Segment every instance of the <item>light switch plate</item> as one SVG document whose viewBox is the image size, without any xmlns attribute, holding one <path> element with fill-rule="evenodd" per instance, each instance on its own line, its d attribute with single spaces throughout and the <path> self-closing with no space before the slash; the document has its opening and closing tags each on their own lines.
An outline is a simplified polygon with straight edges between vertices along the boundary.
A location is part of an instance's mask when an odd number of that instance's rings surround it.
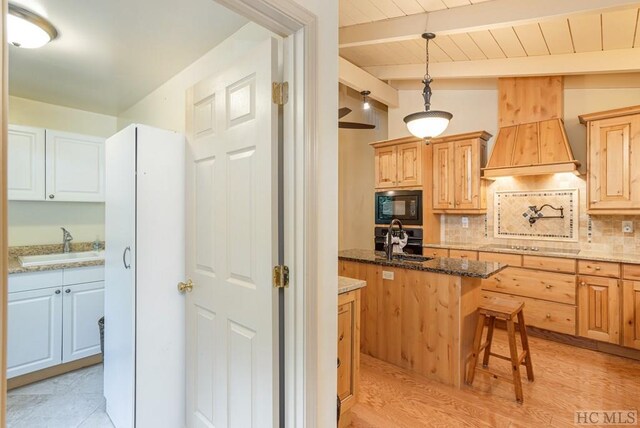
<svg viewBox="0 0 640 428">
<path fill-rule="evenodd" d="M 623 221 L 622 224 L 622 229 L 623 233 L 633 233 L 633 221 Z"/>
<path fill-rule="evenodd" d="M 383 271 L 382 273 L 383 279 L 390 280 L 394 280 L 394 272 L 390 271 Z"/>
<path fill-rule="evenodd" d="M 463 230 L 464 229 L 468 229 L 469 225 L 469 218 L 467 217 L 462 217 L 461 221 Z"/>
</svg>

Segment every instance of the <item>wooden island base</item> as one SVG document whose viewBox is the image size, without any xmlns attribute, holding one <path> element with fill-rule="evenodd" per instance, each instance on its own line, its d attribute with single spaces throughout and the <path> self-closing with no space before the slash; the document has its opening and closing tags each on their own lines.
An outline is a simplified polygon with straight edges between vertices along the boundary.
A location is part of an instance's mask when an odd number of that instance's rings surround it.
<svg viewBox="0 0 640 428">
<path fill-rule="evenodd" d="M 416 372 L 439 382 L 460 387 L 464 380 L 466 363 L 471 352 L 477 316 L 476 310 L 481 300 L 481 280 L 477 278 L 370 264 L 339 260 L 339 275 L 365 280 L 368 286 L 362 290 L 361 319 L 361 352 L 379 359 Z M 386 278 L 392 275 L 392 279 L 383 279 L 383 271 Z"/>
</svg>

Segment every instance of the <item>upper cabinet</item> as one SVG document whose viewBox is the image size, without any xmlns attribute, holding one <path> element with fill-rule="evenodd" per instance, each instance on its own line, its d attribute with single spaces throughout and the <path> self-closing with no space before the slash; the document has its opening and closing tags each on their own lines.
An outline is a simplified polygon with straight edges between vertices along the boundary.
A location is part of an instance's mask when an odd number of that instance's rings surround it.
<svg viewBox="0 0 640 428">
<path fill-rule="evenodd" d="M 484 131 L 471 133 L 455 135 L 430 140 L 433 147 L 432 167 L 433 181 L 433 195 L 432 199 L 434 212 L 449 213 L 461 213 L 478 214 L 486 211 L 486 184 L 481 178 L 481 170 L 486 162 L 487 141 L 492 135 Z"/>
<path fill-rule="evenodd" d="M 584 115 L 579 117 L 581 123 L 587 125 L 588 179 L 588 212 L 592 214 L 640 214 L 640 106 L 631 107 Z"/>
<path fill-rule="evenodd" d="M 423 142 L 412 137 L 374 143 L 372 145 L 375 150 L 375 189 L 402 188 L 418 187 L 422 186 L 422 150 Z"/>
<path fill-rule="evenodd" d="M 8 161 L 8 200 L 45 201 L 104 202 L 105 168 L 104 139 L 96 137 L 15 125 L 9 125 Z"/>
</svg>

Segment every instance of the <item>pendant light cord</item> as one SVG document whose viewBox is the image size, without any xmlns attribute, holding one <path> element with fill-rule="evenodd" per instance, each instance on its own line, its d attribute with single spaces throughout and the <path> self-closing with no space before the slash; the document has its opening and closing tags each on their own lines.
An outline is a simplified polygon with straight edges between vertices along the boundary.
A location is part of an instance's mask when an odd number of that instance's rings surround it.
<svg viewBox="0 0 640 428">
<path fill-rule="evenodd" d="M 430 102 L 432 91 L 430 85 L 432 81 L 431 77 L 429 73 L 429 38 L 425 38 L 426 42 L 425 53 L 426 61 L 425 74 L 423 78 L 423 83 L 424 85 L 423 94 L 425 111 L 429 111 L 431 103 Z"/>
</svg>

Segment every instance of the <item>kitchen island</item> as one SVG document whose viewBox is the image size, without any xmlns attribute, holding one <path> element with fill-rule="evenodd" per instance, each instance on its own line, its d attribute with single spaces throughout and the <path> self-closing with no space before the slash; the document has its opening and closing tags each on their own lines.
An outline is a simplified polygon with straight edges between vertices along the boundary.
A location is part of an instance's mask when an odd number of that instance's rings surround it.
<svg viewBox="0 0 640 428">
<path fill-rule="evenodd" d="M 370 250 L 344 250 L 339 253 L 339 275 L 366 281 L 368 286 L 362 290 L 361 319 L 361 351 L 374 357 L 411 370 L 443 383 L 459 387 L 464 381 L 464 373 L 467 359 L 471 352 L 476 322 L 476 311 L 481 299 L 481 279 L 487 279 L 507 266 L 499 263 L 446 258 L 419 258 L 405 257 L 386 260 L 384 253 Z"/>
</svg>

